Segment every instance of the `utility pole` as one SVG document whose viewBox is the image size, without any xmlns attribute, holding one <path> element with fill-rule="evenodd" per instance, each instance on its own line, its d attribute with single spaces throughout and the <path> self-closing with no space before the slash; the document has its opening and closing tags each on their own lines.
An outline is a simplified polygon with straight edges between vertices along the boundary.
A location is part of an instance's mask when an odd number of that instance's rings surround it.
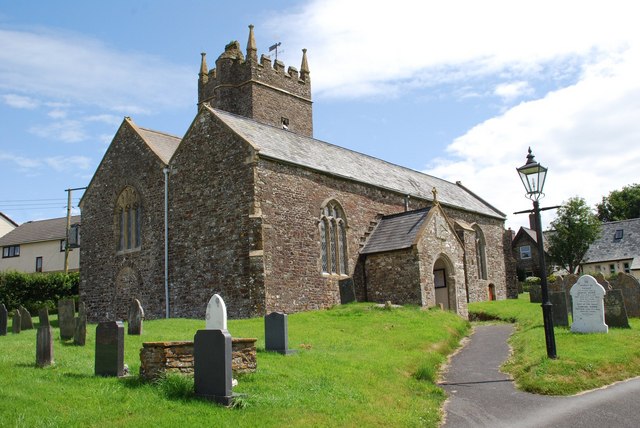
<svg viewBox="0 0 640 428">
<path fill-rule="evenodd" d="M 67 274 L 68 272 L 68 263 L 70 247 L 69 241 L 71 224 L 71 219 L 72 197 L 72 191 L 77 190 L 83 190 L 88 187 L 83 187 L 81 188 L 71 188 L 64 190 L 68 193 L 67 202 L 67 207 L 66 230 L 65 248 L 64 269 L 64 273 Z"/>
</svg>

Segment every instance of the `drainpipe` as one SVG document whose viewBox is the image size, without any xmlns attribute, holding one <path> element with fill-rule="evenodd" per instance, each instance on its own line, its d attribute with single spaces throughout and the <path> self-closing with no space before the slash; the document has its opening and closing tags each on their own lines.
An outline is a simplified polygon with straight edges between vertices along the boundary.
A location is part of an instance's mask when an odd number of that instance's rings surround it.
<svg viewBox="0 0 640 428">
<path fill-rule="evenodd" d="M 166 318 L 169 319 L 169 297 L 168 274 L 168 178 L 169 168 L 165 167 L 163 170 L 164 176 L 164 277 L 165 299 L 165 304 Z"/>
</svg>

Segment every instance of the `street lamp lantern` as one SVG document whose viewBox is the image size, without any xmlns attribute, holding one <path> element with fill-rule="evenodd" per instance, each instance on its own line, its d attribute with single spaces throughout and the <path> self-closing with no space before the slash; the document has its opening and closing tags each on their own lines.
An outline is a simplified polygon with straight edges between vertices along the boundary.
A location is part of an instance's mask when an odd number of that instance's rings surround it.
<svg viewBox="0 0 640 428">
<path fill-rule="evenodd" d="M 532 153 L 531 148 L 529 148 L 528 151 L 527 160 L 526 164 L 518 168 L 517 169 L 521 180 L 526 190 L 526 197 L 532 200 L 537 200 L 544 196 L 543 190 L 546 178 L 547 168 L 536 162 Z"/>
<path fill-rule="evenodd" d="M 543 189 L 546 177 L 547 169 L 534 160 L 534 155 L 529 147 L 526 164 L 516 169 L 526 190 L 526 197 L 533 201 L 533 212 L 535 215 L 535 221 L 537 240 L 537 246 L 539 258 L 540 280 L 542 299 L 542 304 L 545 339 L 548 358 L 556 359 L 556 349 L 553 322 L 552 313 L 552 305 L 549 299 L 545 256 L 540 212 L 539 199 L 544 196 Z"/>
</svg>

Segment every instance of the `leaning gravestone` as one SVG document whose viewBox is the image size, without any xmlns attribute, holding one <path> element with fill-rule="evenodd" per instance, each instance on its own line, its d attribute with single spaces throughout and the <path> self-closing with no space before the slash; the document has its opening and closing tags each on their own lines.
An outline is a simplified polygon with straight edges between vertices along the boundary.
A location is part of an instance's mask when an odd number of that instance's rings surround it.
<svg viewBox="0 0 640 428">
<path fill-rule="evenodd" d="M 272 351 L 286 355 L 296 352 L 288 349 L 288 320 L 286 314 L 278 312 L 273 312 L 270 314 L 265 316 L 265 349 L 268 351 Z"/>
<path fill-rule="evenodd" d="M 49 323 L 39 325 L 37 330 L 36 351 L 36 365 L 39 367 L 45 367 L 54 363 L 53 333 L 53 330 Z"/>
<path fill-rule="evenodd" d="M 218 294 L 214 294 L 208 303 L 206 310 L 206 330 L 227 330 L 227 315 L 226 306 L 223 300 Z"/>
<path fill-rule="evenodd" d="M 5 305 L 4 304 L 0 304 L 0 336 L 5 336 L 7 335 L 8 327 L 8 312 Z"/>
<path fill-rule="evenodd" d="M 19 310 L 15 308 L 14 313 L 12 320 L 12 333 L 15 334 L 19 334 L 21 331 L 21 315 Z"/>
<path fill-rule="evenodd" d="M 625 307 L 625 303 L 622 291 L 617 289 L 612 289 L 604 297 L 605 319 L 607 326 L 612 327 L 631 328 L 628 321 L 627 312 Z"/>
<path fill-rule="evenodd" d="M 128 335 L 141 335 L 143 331 L 144 312 L 140 302 L 138 299 L 133 299 L 128 312 Z"/>
<path fill-rule="evenodd" d="M 19 308 L 21 315 L 21 330 L 27 330 L 32 329 L 34 328 L 33 323 L 30 312 L 23 306 L 20 306 Z"/>
<path fill-rule="evenodd" d="M 570 291 L 573 301 L 573 323 L 571 327 L 571 332 L 586 333 L 596 333 L 600 332 L 604 333 L 608 333 L 608 327 L 605 323 L 604 314 L 604 304 L 603 299 L 606 292 L 603 286 L 598 283 L 595 278 L 589 275 L 583 275 L 579 279 L 573 286 Z"/>
<path fill-rule="evenodd" d="M 61 299 L 58 303 L 58 318 L 60 331 L 60 335 L 62 340 L 68 340 L 74 338 L 75 326 L 75 303 L 73 299 Z"/>
<path fill-rule="evenodd" d="M 197 330 L 194 340 L 194 391 L 196 396 L 208 399 L 220 404 L 227 406 L 231 405 L 233 401 L 232 384 L 232 338 L 227 330 L 217 329 Z"/>
<path fill-rule="evenodd" d="M 549 299 L 552 304 L 552 317 L 554 326 L 569 326 L 567 306 L 565 294 L 562 290 L 561 292 L 553 292 L 549 294 Z"/>
<path fill-rule="evenodd" d="M 115 376 L 120 377 L 124 375 L 124 324 L 120 321 L 112 321 L 108 322 L 102 322 L 97 325 L 96 330 L 95 367 L 95 376 Z"/>
<path fill-rule="evenodd" d="M 78 316 L 75 320 L 74 337 L 74 344 L 80 346 L 85 346 L 86 340 L 86 332 L 87 320 L 86 307 L 84 302 L 79 302 L 78 307 Z"/>
</svg>

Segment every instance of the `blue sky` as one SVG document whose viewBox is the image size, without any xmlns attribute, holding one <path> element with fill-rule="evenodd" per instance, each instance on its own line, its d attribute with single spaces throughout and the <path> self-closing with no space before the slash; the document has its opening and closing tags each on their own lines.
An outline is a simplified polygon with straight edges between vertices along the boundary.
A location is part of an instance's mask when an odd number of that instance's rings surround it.
<svg viewBox="0 0 640 428">
<path fill-rule="evenodd" d="M 210 68 L 229 41 L 238 40 L 245 47 L 249 24 L 254 24 L 259 55 L 275 42 L 282 42 L 279 58 L 288 66 L 300 67 L 301 49 L 307 47 L 314 102 L 314 137 L 452 181 L 460 181 L 508 215 L 507 225 L 516 228 L 527 223 L 527 217 L 510 214 L 530 207 L 514 168 L 523 165 L 529 145 L 538 160 L 550 169 L 542 205 L 556 205 L 572 196 L 583 196 L 592 206 L 611 191 L 639 181 L 640 145 L 640 39 L 632 1 L 567 1 L 377 1 L 333 0 L 317 1 L 120 1 L 2 1 L 0 8 L 0 210 L 17 222 L 65 216 L 66 188 L 86 187 L 124 116 L 130 116 L 140 126 L 183 136 L 196 112 L 200 52 L 206 52 Z M 554 214 L 547 212 L 543 221 L 547 224 Z M 82 192 L 74 192 L 75 206 Z"/>
</svg>

